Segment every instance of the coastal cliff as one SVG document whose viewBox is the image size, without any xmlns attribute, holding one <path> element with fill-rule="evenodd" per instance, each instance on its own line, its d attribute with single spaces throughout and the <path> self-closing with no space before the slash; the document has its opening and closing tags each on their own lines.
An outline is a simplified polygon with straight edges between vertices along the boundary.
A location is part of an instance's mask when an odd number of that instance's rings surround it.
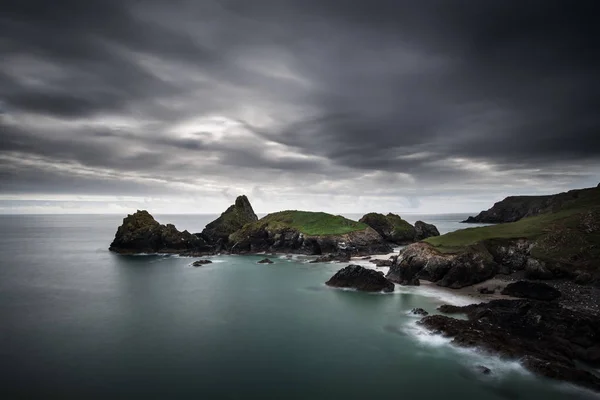
<svg viewBox="0 0 600 400">
<path fill-rule="evenodd" d="M 464 223 L 500 223 L 515 222 L 523 218 L 534 216 L 550 212 L 557 211 L 570 202 L 574 202 L 583 197 L 589 196 L 598 191 L 598 187 L 594 188 L 582 189 L 573 190 L 553 195 L 537 196 L 510 196 L 501 201 L 494 204 L 493 207 L 474 216 L 469 217 Z"/>
<path fill-rule="evenodd" d="M 231 234 L 242 228 L 245 224 L 257 221 L 258 219 L 247 197 L 243 195 L 237 197 L 235 203 L 232 205 L 215 220 L 208 224 L 200 235 L 209 242 L 215 244 L 218 251 L 227 246 L 228 239 Z"/>
</svg>

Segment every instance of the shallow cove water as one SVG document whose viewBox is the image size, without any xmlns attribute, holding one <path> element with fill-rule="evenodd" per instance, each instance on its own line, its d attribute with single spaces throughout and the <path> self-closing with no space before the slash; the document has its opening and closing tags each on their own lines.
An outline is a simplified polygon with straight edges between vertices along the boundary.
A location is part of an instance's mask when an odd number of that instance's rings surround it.
<svg viewBox="0 0 600 400">
<path fill-rule="evenodd" d="M 273 257 L 274 265 L 258 265 L 259 256 L 212 256 L 213 264 L 197 268 L 189 266 L 193 259 L 170 256 L 119 256 L 106 251 L 123 216 L 37 216 L 0 216 L 0 382 L 4 398 L 58 397 L 87 398 L 127 397 L 166 398 L 189 396 L 208 399 L 360 399 L 392 396 L 407 399 L 560 399 L 589 398 L 591 394 L 527 374 L 515 363 L 500 361 L 471 351 L 455 349 L 446 340 L 418 330 L 409 311 L 417 306 L 432 312 L 444 301 L 464 302 L 465 300 L 435 289 L 397 287 L 393 294 L 368 294 L 328 288 L 323 283 L 344 264 L 307 264 L 302 257 Z M 174 216 L 158 218 L 162 222 L 173 222 L 181 229 L 200 230 L 213 216 Z M 466 216 L 439 217 L 449 229 Z M 492 369 L 492 375 L 484 376 L 473 369 L 479 363 Z"/>
</svg>

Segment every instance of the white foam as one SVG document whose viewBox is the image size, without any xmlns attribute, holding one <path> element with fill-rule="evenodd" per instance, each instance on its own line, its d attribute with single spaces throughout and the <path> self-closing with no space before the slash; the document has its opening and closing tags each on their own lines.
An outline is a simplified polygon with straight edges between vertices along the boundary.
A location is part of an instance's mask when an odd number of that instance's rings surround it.
<svg viewBox="0 0 600 400">
<path fill-rule="evenodd" d="M 406 286 L 396 285 L 396 289 L 395 292 L 400 293 L 414 294 L 436 299 L 442 303 L 458 306 L 462 306 L 477 303 L 479 302 L 475 299 L 465 295 L 451 293 L 448 289 L 443 289 L 428 285 L 414 286 Z"/>
</svg>

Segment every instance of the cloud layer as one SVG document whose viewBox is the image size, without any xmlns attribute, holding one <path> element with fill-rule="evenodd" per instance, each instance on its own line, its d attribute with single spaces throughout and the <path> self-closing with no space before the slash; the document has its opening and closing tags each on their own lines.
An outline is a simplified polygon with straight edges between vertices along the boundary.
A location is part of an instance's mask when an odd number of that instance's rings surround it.
<svg viewBox="0 0 600 400">
<path fill-rule="evenodd" d="M 485 2 L 432 0 L 421 2 L 384 0 L 354 1 L 279 0 L 163 1 L 103 0 L 7 1 L 0 16 L 0 211 L 50 196 L 102 196 L 108 203 L 118 201 L 118 196 L 168 199 L 189 198 L 213 213 L 241 191 L 256 197 L 264 212 L 286 207 L 351 211 L 414 209 L 418 211 L 477 210 L 483 204 L 510 193 L 547 192 L 597 184 L 600 167 L 600 81 L 596 77 L 600 64 L 596 37 L 600 37 L 592 1 Z"/>
</svg>

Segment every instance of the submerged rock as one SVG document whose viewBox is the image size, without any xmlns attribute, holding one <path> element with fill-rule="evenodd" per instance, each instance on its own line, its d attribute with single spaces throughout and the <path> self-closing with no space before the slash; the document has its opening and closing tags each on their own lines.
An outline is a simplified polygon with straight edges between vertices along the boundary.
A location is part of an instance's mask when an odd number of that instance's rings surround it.
<svg viewBox="0 0 600 400">
<path fill-rule="evenodd" d="M 394 284 L 388 280 L 383 275 L 383 273 L 357 265 L 349 265 L 339 271 L 326 282 L 326 285 L 334 287 L 347 288 L 353 288 L 360 291 L 377 292 L 381 291 L 388 292 L 392 292 L 394 289 Z"/>
<path fill-rule="evenodd" d="M 213 262 L 210 260 L 205 259 L 203 260 L 198 260 L 192 263 L 192 266 L 197 267 L 208 264 L 210 264 Z"/>
<path fill-rule="evenodd" d="M 491 370 L 489 368 L 482 365 L 476 365 L 475 367 L 476 371 L 482 374 L 487 375 L 491 374 Z"/>
<path fill-rule="evenodd" d="M 561 292 L 558 290 L 544 283 L 538 282 L 522 281 L 518 281 L 509 284 L 502 290 L 501 294 L 515 297 L 526 298 L 545 301 L 549 301 L 557 299 L 561 296 Z"/>
<path fill-rule="evenodd" d="M 258 264 L 273 264 L 274 262 L 268 258 L 264 258 L 266 259 L 263 259 L 259 261 L 258 260 Z"/>
<path fill-rule="evenodd" d="M 138 210 L 136 213 L 128 215 L 123 221 L 122 225 L 118 228 L 114 239 L 109 248 L 110 251 L 122 254 L 157 253 L 174 253 L 178 254 L 194 252 L 197 253 L 208 253 L 212 252 L 212 247 L 203 239 L 186 231 L 180 232 L 171 224 L 164 225 L 160 224 L 153 218 L 151 214 L 144 210 Z"/>
</svg>

